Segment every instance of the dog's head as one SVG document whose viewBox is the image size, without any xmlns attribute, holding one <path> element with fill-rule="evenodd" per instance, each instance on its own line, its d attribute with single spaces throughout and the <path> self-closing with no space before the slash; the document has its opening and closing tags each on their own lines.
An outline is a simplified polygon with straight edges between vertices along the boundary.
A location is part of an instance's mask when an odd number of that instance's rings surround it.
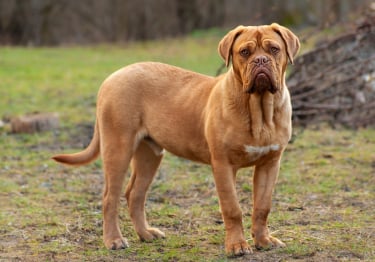
<svg viewBox="0 0 375 262">
<path fill-rule="evenodd" d="M 220 41 L 218 49 L 227 67 L 232 59 L 233 70 L 237 79 L 242 83 L 244 90 L 249 93 L 257 92 L 261 93 L 268 91 L 274 94 L 283 87 L 285 72 L 288 60 L 293 64 L 293 59 L 299 50 L 300 44 L 298 38 L 288 29 L 275 23 L 264 26 L 239 26 L 232 30 Z"/>
</svg>

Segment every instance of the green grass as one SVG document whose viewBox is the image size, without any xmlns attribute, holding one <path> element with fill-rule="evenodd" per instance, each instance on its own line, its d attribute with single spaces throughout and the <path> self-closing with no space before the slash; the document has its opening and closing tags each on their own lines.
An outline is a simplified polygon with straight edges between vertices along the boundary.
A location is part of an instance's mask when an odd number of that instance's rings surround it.
<svg viewBox="0 0 375 262">
<path fill-rule="evenodd" d="M 125 250 L 109 251 L 104 248 L 101 237 L 102 233 L 101 196 L 103 181 L 100 160 L 88 166 L 73 168 L 57 165 L 50 160 L 51 155 L 63 151 L 79 151 L 91 133 L 84 127 L 92 125 L 94 121 L 96 93 L 102 81 L 112 72 L 130 63 L 148 60 L 165 62 L 213 76 L 222 63 L 217 51 L 217 44 L 220 39 L 216 30 L 206 37 L 199 31 L 189 38 L 122 45 L 108 45 L 84 47 L 38 48 L 0 48 L 0 117 L 7 118 L 36 111 L 43 112 L 56 112 L 60 113 L 61 127 L 56 131 L 28 135 L 7 133 L 7 128 L 0 129 L 0 261 L 224 261 L 228 261 L 224 253 L 224 231 L 218 206 L 218 201 L 210 168 L 177 158 L 167 154 L 148 195 L 147 212 L 151 224 L 166 232 L 167 238 L 150 243 L 143 243 L 139 241 L 132 227 L 124 198 L 120 212 L 122 233 L 128 238 L 131 247 Z M 256 251 L 250 256 L 235 260 L 276 261 L 344 261 L 375 260 L 374 246 L 375 242 L 375 129 L 347 130 L 334 130 L 321 126 L 304 130 L 295 127 L 295 136 L 284 155 L 278 183 L 273 197 L 273 208 L 269 220 L 270 230 L 287 244 L 287 248 L 267 251 Z M 250 168 L 238 174 L 237 190 L 244 216 L 246 235 L 250 243 L 252 177 Z"/>
<path fill-rule="evenodd" d="M 0 96 L 2 100 L 0 106 L 0 111 L 4 116 L 37 111 L 59 111 L 64 110 L 63 119 L 70 124 L 84 120 L 91 121 L 94 114 L 96 93 L 101 83 L 109 74 L 126 65 L 141 61 L 158 61 L 193 69 L 206 74 L 214 74 L 221 63 L 221 59 L 217 54 L 216 48 L 210 48 L 216 45 L 218 38 L 213 36 L 208 38 L 184 38 L 173 40 L 114 46 L 106 45 L 89 47 L 53 48 L 1 48 L 0 61 L 0 76 L 1 82 Z M 78 115 L 80 111 L 85 112 L 87 115 Z M 192 50 L 195 55 L 190 55 Z"/>
</svg>

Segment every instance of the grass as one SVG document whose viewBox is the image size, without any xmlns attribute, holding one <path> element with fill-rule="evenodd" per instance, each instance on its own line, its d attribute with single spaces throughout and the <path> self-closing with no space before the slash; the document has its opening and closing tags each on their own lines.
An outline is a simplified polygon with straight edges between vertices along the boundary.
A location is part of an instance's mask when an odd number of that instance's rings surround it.
<svg viewBox="0 0 375 262">
<path fill-rule="evenodd" d="M 167 238 L 150 243 L 140 243 L 132 227 L 124 198 L 120 214 L 122 231 L 132 246 L 128 249 L 114 252 L 106 250 L 102 243 L 101 195 L 103 184 L 100 160 L 90 165 L 78 168 L 70 168 L 58 165 L 49 160 L 50 156 L 58 152 L 80 150 L 91 135 L 91 126 L 94 121 L 96 91 L 107 75 L 125 65 L 138 61 L 149 60 L 165 62 L 207 74 L 214 75 L 221 62 L 216 50 L 219 38 L 215 32 L 206 37 L 200 32 L 195 32 L 194 37 L 115 46 L 107 45 L 84 47 L 38 48 L 0 47 L 0 116 L 6 118 L 35 111 L 48 112 L 60 112 L 61 128 L 55 131 L 28 135 L 22 134 L 10 134 L 6 128 L 0 129 L 0 261 L 228 261 L 223 250 L 224 232 L 212 175 L 209 167 L 196 164 L 167 154 L 149 193 L 147 204 L 147 213 L 151 224 L 160 228 L 166 233 Z M 273 198 L 273 209 L 269 218 L 270 230 L 287 244 L 287 248 L 267 251 L 256 251 L 249 257 L 235 259 L 239 261 L 346 261 L 375 260 L 375 210 L 375 129 L 349 130 L 333 130 L 324 126 L 305 129 L 295 128 L 293 140 L 284 155 L 278 183 Z M 238 173 L 237 189 L 243 211 L 246 233 L 250 243 L 251 197 L 251 168 Z"/>
</svg>

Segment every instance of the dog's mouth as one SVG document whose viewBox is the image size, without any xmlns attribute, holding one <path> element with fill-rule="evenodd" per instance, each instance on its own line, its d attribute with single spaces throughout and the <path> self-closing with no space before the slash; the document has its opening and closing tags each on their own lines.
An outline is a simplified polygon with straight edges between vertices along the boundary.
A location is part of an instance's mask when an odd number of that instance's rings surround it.
<svg viewBox="0 0 375 262">
<path fill-rule="evenodd" d="M 253 73 L 250 75 L 254 76 L 252 77 L 248 86 L 246 92 L 251 94 L 256 92 L 260 94 L 262 94 L 267 91 L 268 91 L 273 94 L 275 94 L 278 90 L 275 83 L 274 84 L 274 80 L 271 76 L 271 74 L 268 69 L 264 68 L 259 68 L 261 69 L 255 69 Z"/>
</svg>

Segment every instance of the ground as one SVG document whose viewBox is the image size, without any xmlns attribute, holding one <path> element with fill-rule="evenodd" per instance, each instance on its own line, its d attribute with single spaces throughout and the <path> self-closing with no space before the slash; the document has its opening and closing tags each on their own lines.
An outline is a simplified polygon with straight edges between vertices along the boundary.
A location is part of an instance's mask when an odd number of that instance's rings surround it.
<svg viewBox="0 0 375 262">
<path fill-rule="evenodd" d="M 166 154 L 157 176 L 151 187 L 147 200 L 147 214 L 151 224 L 163 230 L 167 238 L 150 243 L 143 243 L 138 240 L 129 219 L 125 199 L 123 198 L 120 212 L 122 233 L 129 239 L 130 249 L 115 251 L 106 250 L 102 242 L 101 196 L 103 185 L 103 177 L 100 160 L 90 165 L 78 168 L 72 168 L 59 165 L 49 159 L 55 153 L 80 151 L 89 141 L 94 121 L 96 91 L 100 84 L 109 73 L 124 65 L 140 60 L 153 60 L 166 62 L 204 73 L 213 75 L 222 62 L 216 52 L 216 45 L 220 38 L 217 31 L 204 38 L 199 34 L 187 38 L 118 46 L 107 46 L 55 48 L 1 48 L 0 65 L 0 114 L 4 118 L 35 111 L 60 113 L 60 129 L 48 132 L 32 134 L 11 134 L 6 126 L 0 130 L 0 261 L 244 261 L 375 261 L 375 175 L 375 130 L 370 128 L 357 130 L 335 129 L 322 125 L 305 128 L 295 126 L 293 138 L 283 157 L 281 169 L 273 200 L 273 206 L 269 221 L 271 233 L 287 243 L 287 248 L 265 251 L 255 251 L 252 255 L 234 259 L 227 258 L 224 253 L 224 229 L 210 168 Z M 252 169 L 244 169 L 238 174 L 237 185 L 248 242 L 253 245 L 250 235 L 251 217 Z"/>
</svg>

